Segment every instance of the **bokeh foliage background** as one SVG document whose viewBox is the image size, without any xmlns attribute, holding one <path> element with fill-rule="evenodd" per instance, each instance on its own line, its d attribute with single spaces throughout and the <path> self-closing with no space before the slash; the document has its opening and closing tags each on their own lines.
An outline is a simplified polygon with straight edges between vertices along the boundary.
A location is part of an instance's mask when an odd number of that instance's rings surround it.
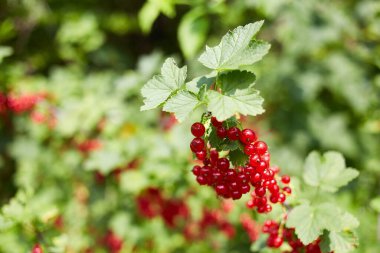
<svg viewBox="0 0 380 253">
<path fill-rule="evenodd" d="M 360 170 L 360 177 L 337 195 L 335 201 L 346 207 L 360 219 L 359 237 L 361 242 L 357 252 L 377 252 L 380 248 L 379 230 L 380 195 L 380 2 L 375 0 L 347 1 L 308 0 L 304 1 L 280 0 L 152 0 L 148 1 L 52 0 L 2 0 L 0 4 L 0 91 L 4 94 L 25 94 L 43 92 L 49 95 L 27 113 L 8 113 L 0 119 L 0 202 L 3 207 L 0 219 L 0 252 L 27 252 L 36 241 L 43 242 L 48 252 L 83 252 L 111 229 L 123 239 L 125 252 L 152 252 L 152 244 L 155 252 L 209 252 L 217 247 L 220 252 L 248 251 L 250 242 L 239 221 L 239 214 L 247 212 L 243 202 L 237 203 L 233 212 L 225 214 L 236 229 L 236 235 L 232 239 L 220 232 L 211 240 L 186 241 L 181 229 L 168 227 L 160 218 L 148 219 L 140 216 L 134 199 L 148 187 L 158 187 L 168 199 L 186 199 L 193 220 L 198 220 L 204 207 L 222 208 L 212 192 L 196 187 L 190 174 L 189 127 L 191 120 L 165 131 L 172 118 L 159 112 L 140 112 L 141 100 L 139 91 L 142 85 L 158 71 L 165 57 L 173 56 L 190 66 L 190 75 L 195 76 L 206 72 L 196 60 L 206 43 L 212 46 L 231 28 L 258 20 L 266 19 L 260 37 L 272 43 L 270 53 L 254 67 L 258 77 L 257 86 L 265 100 L 266 114 L 249 121 L 269 144 L 273 162 L 292 176 L 300 176 L 304 157 L 312 150 L 336 150 L 343 153 L 349 165 Z M 101 148 L 91 152 L 78 151 L 77 144 L 92 139 L 101 143 Z M 123 167 L 138 159 L 138 169 L 123 171 L 115 178 L 115 168 Z M 39 123 L 31 117 L 37 113 L 54 120 L 54 124 Z M 53 229 L 56 216 L 63 216 L 64 228 Z M 95 170 L 107 176 L 100 185 L 94 178 Z M 108 252 L 100 245 L 95 252 Z"/>
</svg>

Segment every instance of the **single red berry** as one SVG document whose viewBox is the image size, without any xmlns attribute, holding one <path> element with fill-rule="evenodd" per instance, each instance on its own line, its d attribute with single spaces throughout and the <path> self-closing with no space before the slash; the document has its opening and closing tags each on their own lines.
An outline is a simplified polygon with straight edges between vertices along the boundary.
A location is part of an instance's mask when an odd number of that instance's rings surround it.
<svg viewBox="0 0 380 253">
<path fill-rule="evenodd" d="M 35 244 L 32 250 L 32 253 L 43 253 L 43 251 L 40 245 L 39 244 Z"/>
<path fill-rule="evenodd" d="M 195 153 L 195 154 L 197 158 L 198 159 L 202 161 L 205 159 L 207 154 L 205 150 L 202 150 Z"/>
<path fill-rule="evenodd" d="M 197 165 L 193 167 L 192 171 L 195 176 L 199 176 L 201 173 L 201 167 L 198 165 Z"/>
<path fill-rule="evenodd" d="M 282 203 L 285 202 L 286 198 L 285 194 L 283 193 L 279 193 L 278 196 L 278 202 Z"/>
<path fill-rule="evenodd" d="M 244 174 L 240 172 L 237 176 L 238 181 L 242 184 L 244 184 L 248 182 L 247 176 Z"/>
<path fill-rule="evenodd" d="M 196 177 L 197 182 L 201 185 L 203 185 L 207 184 L 207 177 L 203 176 L 204 175 L 200 175 Z"/>
<path fill-rule="evenodd" d="M 271 193 L 273 194 L 274 193 L 278 193 L 279 191 L 279 186 L 276 184 L 271 184 L 268 188 Z"/>
<path fill-rule="evenodd" d="M 222 127 L 218 127 L 216 131 L 217 136 L 222 139 L 226 137 L 227 137 L 227 131 L 224 127 L 220 126 Z"/>
<path fill-rule="evenodd" d="M 260 158 L 256 153 L 255 155 L 251 155 L 249 158 L 249 164 L 254 167 L 257 167 L 260 163 L 261 162 Z"/>
<path fill-rule="evenodd" d="M 217 184 L 219 185 L 216 185 L 215 189 L 217 194 L 223 196 L 227 194 L 228 190 L 229 189 L 225 186 L 227 185 L 221 184 Z"/>
<path fill-rule="evenodd" d="M 248 175 L 252 175 L 254 172 L 254 168 L 251 166 L 249 165 L 245 167 L 244 170 L 245 174 Z"/>
<path fill-rule="evenodd" d="M 240 199 L 242 196 L 242 192 L 238 190 L 235 190 L 231 192 L 231 196 L 233 200 Z"/>
<path fill-rule="evenodd" d="M 240 190 L 241 187 L 239 183 L 235 181 L 231 181 L 233 182 L 230 182 L 229 187 L 231 191 Z"/>
<path fill-rule="evenodd" d="M 245 184 L 247 183 L 241 185 L 241 192 L 244 194 L 249 192 L 250 191 L 250 187 L 249 184 Z"/>
<path fill-rule="evenodd" d="M 261 181 L 261 174 L 257 172 L 255 173 L 251 176 L 251 178 L 250 182 L 253 184 L 257 183 L 257 182 Z"/>
<path fill-rule="evenodd" d="M 216 118 L 217 117 L 212 116 L 214 117 L 211 117 L 211 122 L 213 126 L 217 128 L 222 127 L 223 122 L 218 121 Z"/>
<path fill-rule="evenodd" d="M 225 175 L 225 179 L 230 182 L 232 182 L 236 180 L 237 175 L 235 170 L 231 169 L 229 171 L 228 169 Z"/>
<path fill-rule="evenodd" d="M 273 203 L 277 203 L 278 201 L 278 195 L 274 194 L 273 193 L 270 197 L 270 201 Z"/>
<path fill-rule="evenodd" d="M 219 158 L 217 161 L 217 168 L 221 170 L 225 170 L 229 169 L 230 165 L 230 163 L 228 159 L 226 158 Z"/>
<path fill-rule="evenodd" d="M 287 175 L 283 175 L 281 178 L 282 183 L 287 184 L 291 183 L 290 182 L 290 177 Z"/>
<path fill-rule="evenodd" d="M 253 155 L 255 151 L 254 145 L 253 144 L 249 144 L 245 146 L 244 149 L 245 154 L 249 155 Z"/>
<path fill-rule="evenodd" d="M 272 210 L 272 206 L 270 204 L 266 204 L 265 207 L 265 211 L 267 212 L 271 212 Z"/>
<path fill-rule="evenodd" d="M 256 189 L 255 187 L 255 192 L 257 196 L 262 197 L 265 195 L 266 191 L 267 190 L 263 187 L 257 187 Z"/>
<path fill-rule="evenodd" d="M 257 208 L 257 212 L 260 213 L 265 213 L 266 209 L 265 206 L 260 206 Z"/>
<path fill-rule="evenodd" d="M 211 161 L 217 161 L 219 157 L 219 154 L 217 150 L 213 149 L 210 151 L 210 157 Z"/>
<path fill-rule="evenodd" d="M 256 133 L 253 130 L 249 129 L 245 129 L 241 131 L 240 136 L 240 141 L 244 144 L 249 144 L 256 141 L 257 139 Z"/>
<path fill-rule="evenodd" d="M 268 149 L 268 148 L 266 143 L 262 141 L 258 141 L 254 143 L 254 146 L 257 154 L 262 155 L 264 155 Z"/>
<path fill-rule="evenodd" d="M 268 164 L 264 161 L 260 161 L 260 162 L 256 168 L 257 172 L 262 173 L 263 173 L 266 168 L 268 168 Z"/>
<path fill-rule="evenodd" d="M 194 123 L 191 127 L 191 132 L 195 137 L 199 137 L 203 136 L 205 132 L 205 128 L 203 124 L 199 122 Z"/>
<path fill-rule="evenodd" d="M 239 128 L 235 127 L 232 127 L 228 129 L 227 132 L 227 136 L 230 140 L 234 141 L 239 139 L 240 135 L 240 132 Z"/>
<path fill-rule="evenodd" d="M 272 242 L 270 246 L 274 248 L 278 248 L 282 245 L 283 241 L 283 238 L 279 236 L 276 236 L 276 237 L 272 239 Z"/>
<path fill-rule="evenodd" d="M 218 172 L 219 171 L 214 171 L 212 174 L 212 178 L 213 182 L 216 182 L 217 183 L 222 181 L 223 177 L 222 173 Z"/>
<path fill-rule="evenodd" d="M 291 194 L 292 191 L 290 187 L 287 186 L 283 188 L 283 191 L 289 194 Z"/>
<path fill-rule="evenodd" d="M 204 140 L 198 137 L 196 138 L 195 138 L 191 141 L 190 146 L 190 147 L 193 152 L 197 152 L 202 151 L 205 145 Z"/>
<path fill-rule="evenodd" d="M 251 199 L 247 201 L 246 206 L 247 208 L 252 209 L 255 205 L 254 201 L 255 200 Z"/>
</svg>

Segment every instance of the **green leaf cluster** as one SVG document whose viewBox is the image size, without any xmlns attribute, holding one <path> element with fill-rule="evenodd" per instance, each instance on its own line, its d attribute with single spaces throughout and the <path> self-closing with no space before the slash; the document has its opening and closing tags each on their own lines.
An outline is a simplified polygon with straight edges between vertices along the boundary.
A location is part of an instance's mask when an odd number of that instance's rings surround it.
<svg viewBox="0 0 380 253">
<path fill-rule="evenodd" d="M 220 120 L 225 120 L 236 114 L 249 115 L 257 115 L 264 112 L 262 105 L 264 101 L 257 90 L 253 88 L 255 83 L 256 77 L 253 73 L 245 69 L 261 59 L 268 51 L 270 47 L 268 43 L 254 39 L 255 36 L 262 26 L 263 21 L 257 22 L 238 27 L 232 31 L 228 32 L 217 46 L 211 48 L 207 46 L 205 52 L 200 56 L 199 61 L 205 66 L 213 70 L 210 74 L 198 77 L 185 84 L 187 74 L 187 70 L 186 66 L 179 69 L 172 57 L 166 60 L 161 70 L 161 74 L 154 77 L 145 84 L 141 91 L 144 98 L 144 104 L 140 110 L 148 110 L 163 105 L 163 110 L 174 113 L 176 117 L 179 121 L 183 121 L 194 109 L 201 105 L 205 105 L 210 112 Z"/>
</svg>

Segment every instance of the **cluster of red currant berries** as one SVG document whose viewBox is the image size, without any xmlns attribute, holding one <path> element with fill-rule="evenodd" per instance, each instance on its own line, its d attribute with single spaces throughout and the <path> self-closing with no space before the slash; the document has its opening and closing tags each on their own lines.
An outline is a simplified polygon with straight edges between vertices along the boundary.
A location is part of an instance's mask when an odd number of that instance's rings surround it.
<svg viewBox="0 0 380 253">
<path fill-rule="evenodd" d="M 22 95 L 18 96 L 11 94 L 5 94 L 0 92 L 0 113 L 3 113 L 7 111 L 11 111 L 17 113 L 21 113 L 27 111 L 31 109 L 42 99 L 46 97 L 46 94 L 42 93 L 35 93 Z"/>
<path fill-rule="evenodd" d="M 250 202 L 249 207 L 257 207 L 258 213 L 271 212 L 272 208 L 269 202 L 276 203 L 278 202 L 283 203 L 286 198 L 285 193 L 290 195 L 291 189 L 286 187 L 280 191 L 275 175 L 279 169 L 269 167 L 270 161 L 270 156 L 266 142 L 258 140 L 256 133 L 251 129 L 245 129 L 241 130 L 237 127 L 231 127 L 226 130 L 224 122 L 219 122 L 215 117 L 211 117 L 211 123 L 216 131 L 218 138 L 233 141 L 239 141 L 244 148 L 244 152 L 247 156 L 247 160 L 245 165 L 234 168 L 230 168 L 231 164 L 230 160 L 224 157 L 219 157 L 219 152 L 202 138 L 205 134 L 206 130 L 204 125 L 199 122 L 194 123 L 191 128 L 191 132 L 195 137 L 190 144 L 190 148 L 194 153 L 198 160 L 203 161 L 203 166 L 195 165 L 192 171 L 200 185 L 208 185 L 214 188 L 218 195 L 225 198 L 240 199 L 242 195 L 248 193 L 252 186 L 254 190 L 252 194 L 255 198 Z M 281 181 L 287 184 L 290 180 L 289 176 L 284 176 Z"/>
<path fill-rule="evenodd" d="M 268 247 L 274 248 L 278 248 L 284 243 L 282 242 L 286 241 L 292 249 L 290 251 L 286 251 L 283 253 L 302 253 L 300 252 L 309 253 L 322 253 L 319 244 L 321 239 L 317 239 L 317 240 L 305 246 L 297 237 L 294 232 L 294 229 L 291 229 L 283 227 L 280 224 L 273 220 L 266 220 L 262 228 L 262 232 L 269 234 L 269 236 L 266 243 Z"/>
</svg>

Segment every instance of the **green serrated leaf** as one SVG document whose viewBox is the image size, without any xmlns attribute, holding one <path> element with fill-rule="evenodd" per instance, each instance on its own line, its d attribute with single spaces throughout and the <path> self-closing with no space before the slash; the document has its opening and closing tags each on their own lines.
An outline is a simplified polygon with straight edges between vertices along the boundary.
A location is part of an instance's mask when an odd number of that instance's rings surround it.
<svg viewBox="0 0 380 253">
<path fill-rule="evenodd" d="M 344 222 L 342 224 L 342 229 L 343 231 L 348 230 L 352 230 L 358 227 L 360 224 L 359 220 L 354 216 L 348 212 L 345 212 L 342 216 L 342 218 L 341 218 Z"/>
<path fill-rule="evenodd" d="M 203 45 L 206 39 L 207 33 L 209 29 L 209 22 L 202 8 L 194 9 L 183 16 L 179 25 L 178 32 L 178 39 L 180 47 L 186 58 L 190 58 L 194 56 L 199 50 Z"/>
<path fill-rule="evenodd" d="M 161 69 L 161 75 L 155 76 L 145 84 L 141 91 L 144 98 L 144 104 L 141 108 L 141 110 L 147 110 L 152 109 L 157 107 L 166 101 L 169 97 L 172 94 L 179 89 L 184 85 L 187 73 L 187 68 L 186 66 L 179 68 L 176 64 L 173 58 L 168 58 L 164 63 Z"/>
<path fill-rule="evenodd" d="M 345 161 L 343 157 L 340 153 L 332 151 L 326 152 L 322 156 L 317 152 L 314 151 L 309 154 L 305 161 L 303 177 L 306 183 L 311 186 L 318 187 L 322 190 L 329 192 L 335 192 L 341 187 L 347 184 L 359 175 L 359 173 L 357 170 L 350 168 L 346 168 Z"/>
<path fill-rule="evenodd" d="M 245 165 L 248 159 L 248 157 L 243 151 L 239 149 L 235 149 L 235 150 L 230 151 L 229 156 L 230 160 L 234 166 L 241 166 Z"/>
<path fill-rule="evenodd" d="M 236 90 L 233 95 L 227 96 L 212 90 L 208 91 L 207 95 L 209 103 L 208 104 L 208 110 L 219 120 L 225 120 L 230 117 L 237 113 L 244 115 L 250 115 L 254 116 L 265 112 L 262 106 L 263 100 L 258 91 L 252 88 L 243 90 Z"/>
<path fill-rule="evenodd" d="M 194 78 L 194 79 L 186 83 L 186 89 L 196 94 L 198 94 L 203 86 L 206 85 L 207 89 L 209 89 L 213 83 L 215 83 L 216 76 L 216 72 L 211 72 L 210 74 L 203 76 Z"/>
<path fill-rule="evenodd" d="M 245 71 L 233 70 L 235 71 L 230 71 L 221 73 L 218 77 L 217 82 L 217 87 L 221 89 L 223 94 L 228 95 L 232 95 L 234 94 L 236 90 L 244 90 L 253 87 L 254 83 L 256 79 L 256 76 L 252 73 Z"/>
<path fill-rule="evenodd" d="M 352 251 L 356 248 L 358 247 L 358 239 L 356 236 L 353 232 L 331 232 L 329 233 L 330 245 L 330 250 L 334 252 L 335 253 L 346 253 Z"/>
<path fill-rule="evenodd" d="M 303 204 L 294 208 L 288 215 L 288 219 L 286 225 L 290 228 L 295 228 L 295 232 L 302 243 L 306 245 L 316 240 L 318 236 L 322 235 L 324 229 L 331 231 L 339 231 L 342 226 L 341 213 L 340 209 L 333 205 L 329 203 L 325 203 L 314 207 L 307 204 Z"/>
<path fill-rule="evenodd" d="M 266 42 L 252 40 L 254 36 L 260 29 L 264 21 L 259 21 L 257 22 L 248 24 L 244 26 L 240 26 L 236 28 L 231 32 L 228 32 L 222 39 L 219 45 L 211 48 L 206 46 L 206 51 L 200 56 L 199 61 L 205 66 L 211 69 L 219 70 L 230 70 L 237 69 L 242 66 L 252 65 L 254 63 L 262 59 L 263 56 L 269 51 L 270 45 Z"/>
<path fill-rule="evenodd" d="M 165 104 L 163 108 L 163 110 L 167 112 L 171 112 L 175 114 L 175 116 L 179 122 L 182 122 L 195 108 L 198 105 L 199 101 L 195 95 L 187 91 L 179 91 L 179 92 L 169 99 Z"/>
<path fill-rule="evenodd" d="M 210 143 L 211 146 L 216 148 L 219 151 L 221 151 L 221 143 L 224 141 L 218 137 L 216 131 L 216 130 L 213 126 L 212 129 L 208 137 L 208 139 Z"/>
</svg>

